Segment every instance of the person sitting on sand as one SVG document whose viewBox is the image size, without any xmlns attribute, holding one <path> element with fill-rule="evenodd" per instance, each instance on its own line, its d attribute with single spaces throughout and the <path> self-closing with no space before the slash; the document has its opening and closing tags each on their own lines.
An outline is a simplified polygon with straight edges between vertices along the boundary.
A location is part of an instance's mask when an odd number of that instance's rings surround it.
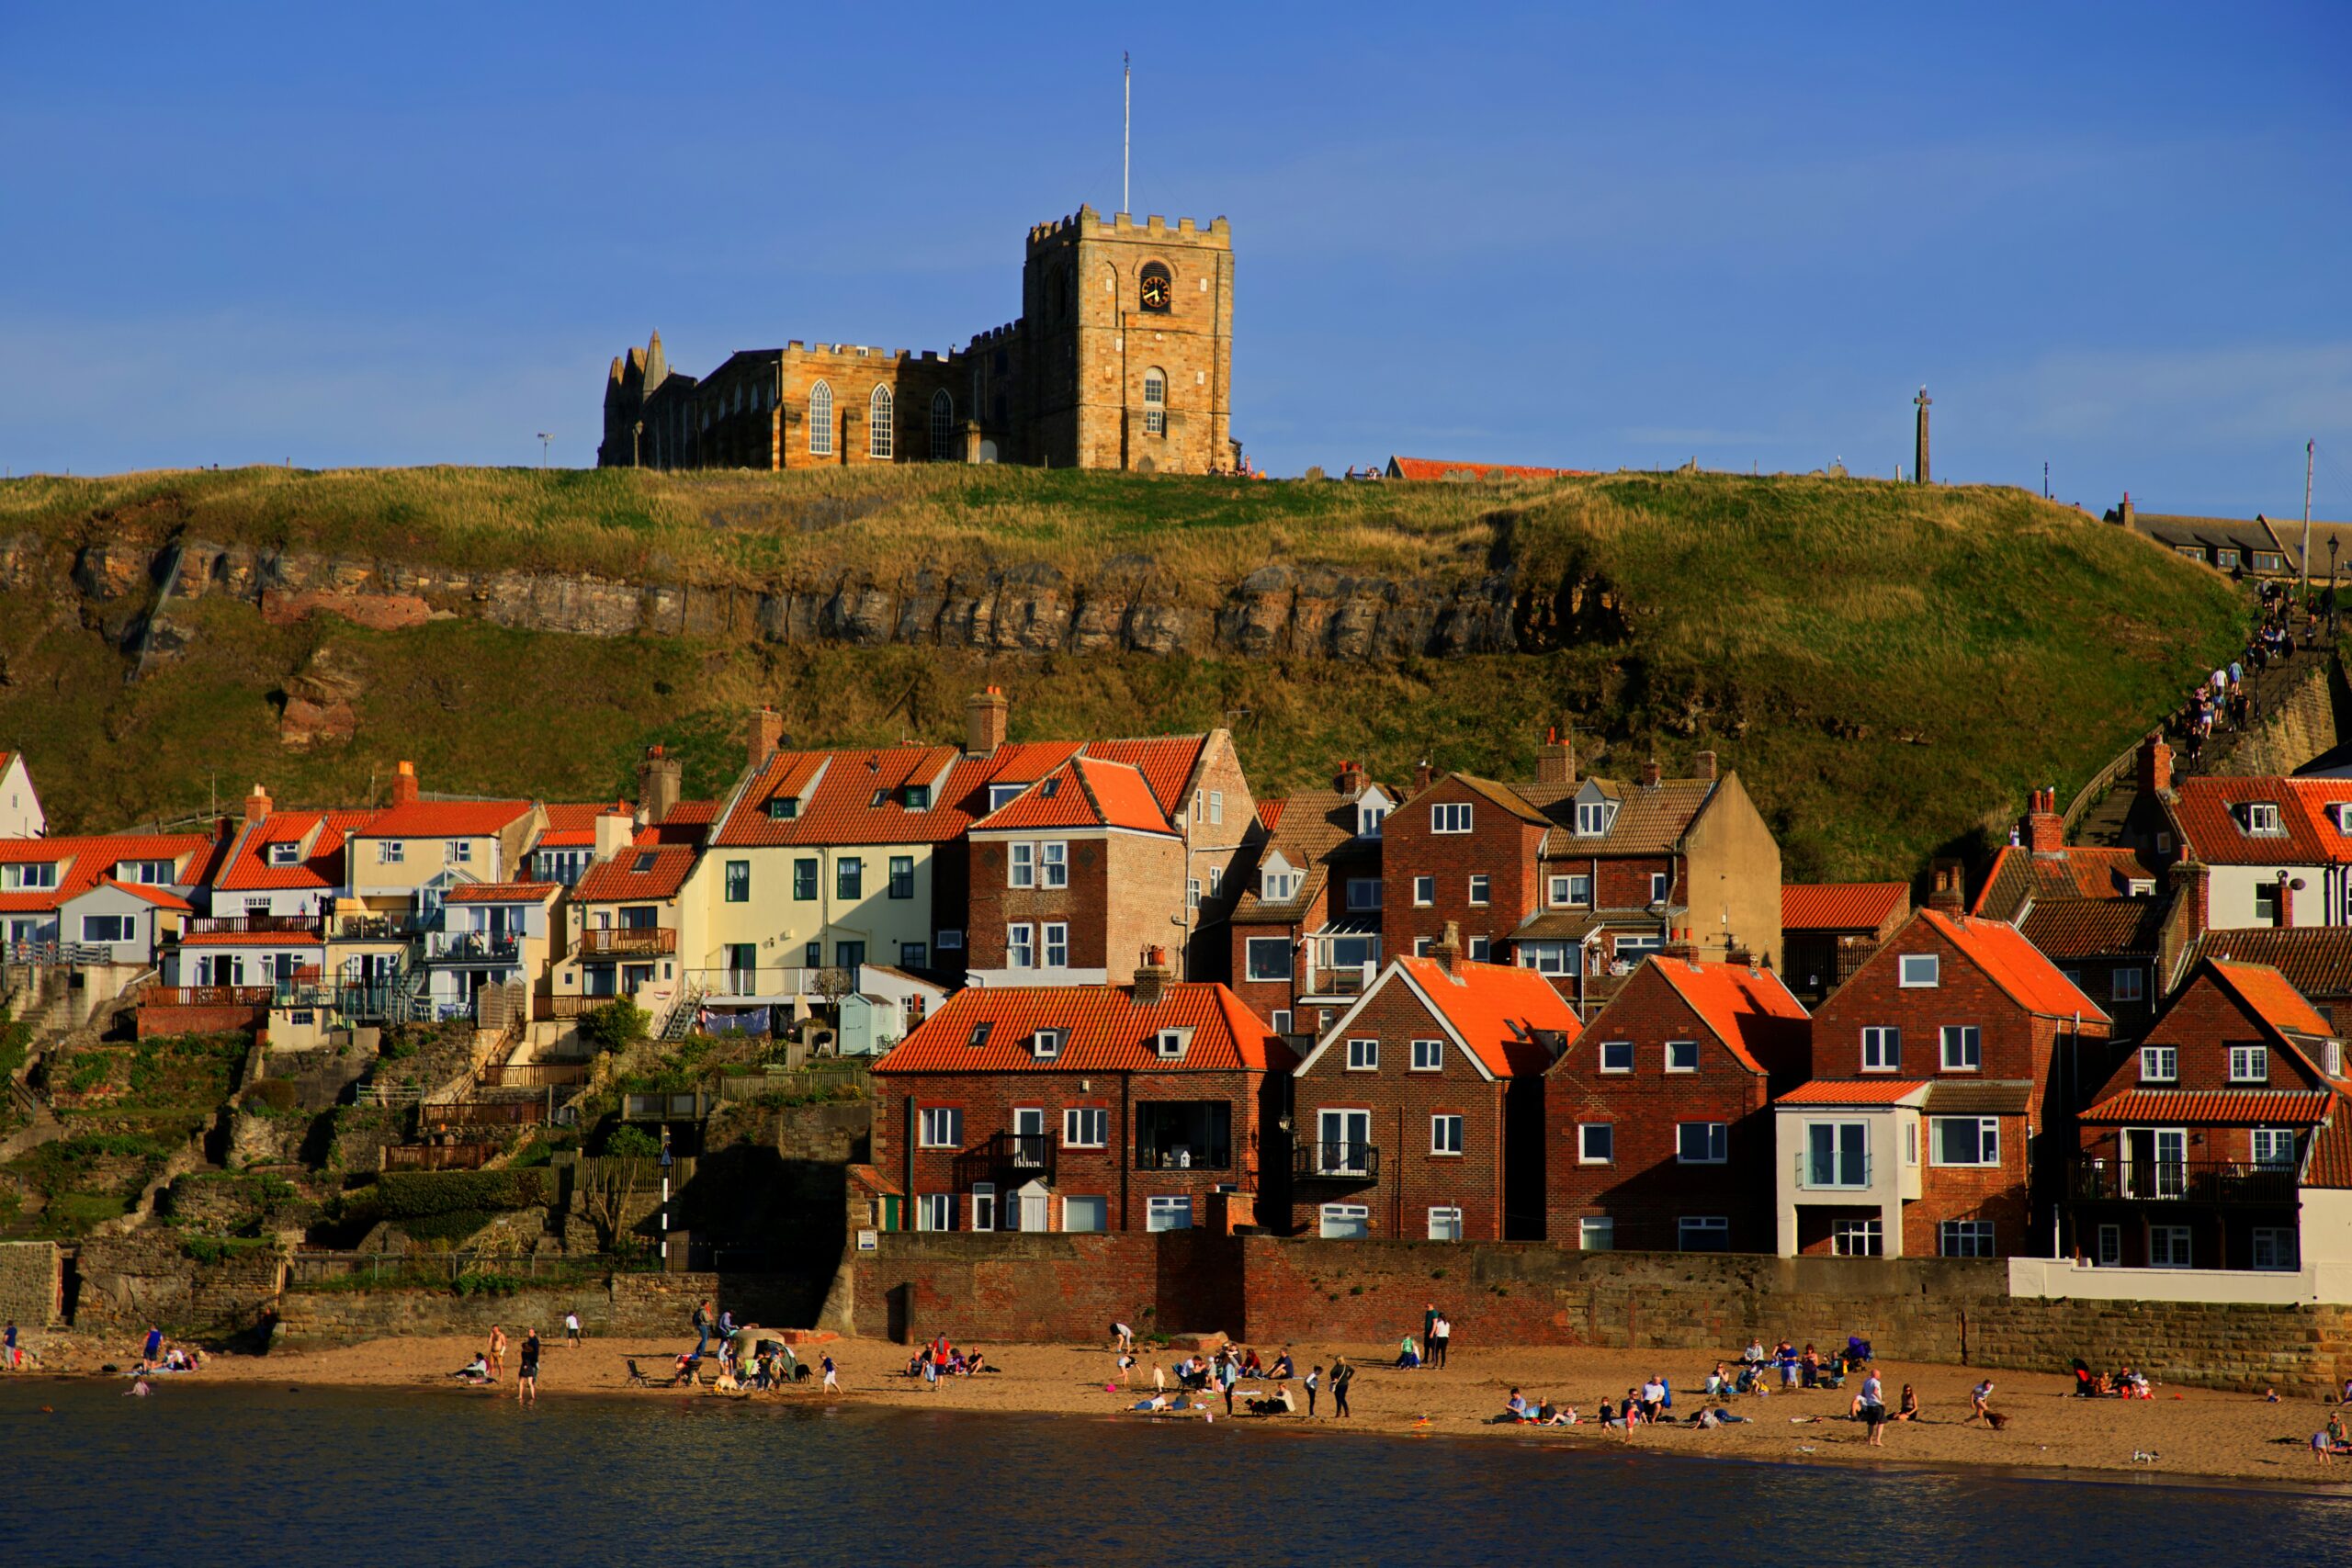
<svg viewBox="0 0 2352 1568">
<path fill-rule="evenodd" d="M 467 1367 L 447 1375 L 454 1379 L 463 1380 L 470 1385 L 478 1386 L 491 1382 L 486 1359 L 478 1351 Z"/>
<path fill-rule="evenodd" d="M 1250 1398 L 1247 1403 L 1248 1413 L 1254 1416 L 1275 1416 L 1295 1414 L 1295 1402 L 1286 1384 L 1278 1384 L 1272 1394 Z"/>
<path fill-rule="evenodd" d="M 1640 1407 L 1642 1417 L 1645 1422 L 1656 1423 L 1665 1408 L 1666 1392 L 1662 1379 L 1655 1375 L 1640 1390 Z"/>
<path fill-rule="evenodd" d="M 1265 1377 L 1265 1371 L 1254 1348 L 1245 1348 L 1239 1371 L 1241 1378 L 1250 1380 L 1257 1380 Z"/>
<path fill-rule="evenodd" d="M 1537 1424 L 1544 1426 L 1570 1426 L 1578 1424 L 1579 1418 L 1574 1406 L 1554 1406 L 1547 1403 L 1540 1406 L 1537 1413 Z"/>
<path fill-rule="evenodd" d="M 1759 1339 L 1751 1339 L 1750 1344 L 1743 1353 L 1742 1359 L 1744 1364 L 1750 1367 L 1758 1367 L 1762 1365 L 1766 1359 L 1766 1352 Z"/>
<path fill-rule="evenodd" d="M 1902 1388 L 1899 1405 L 1892 1419 L 1904 1422 L 1917 1422 L 1919 1417 L 1919 1404 L 1913 1385 L 1906 1383 Z"/>
<path fill-rule="evenodd" d="M 1264 1374 L 1270 1380 L 1280 1381 L 1295 1378 L 1296 1375 L 1289 1348 L 1285 1347 Z"/>
<path fill-rule="evenodd" d="M 1506 1402 L 1505 1414 L 1507 1419 L 1516 1422 L 1525 1419 L 1527 1415 L 1527 1404 L 1519 1388 L 1513 1386 Z"/>
<path fill-rule="evenodd" d="M 1709 1376 L 1705 1391 L 1710 1397 L 1717 1397 L 1731 1393 L 1732 1381 L 1725 1363 L 1719 1360 Z"/>
<path fill-rule="evenodd" d="M 2332 1413 L 2324 1429 L 2314 1437 L 2313 1447 L 2324 1461 L 2329 1461 L 2337 1454 L 2352 1453 L 2352 1430 L 2348 1430 L 2342 1413 Z"/>
<path fill-rule="evenodd" d="M 1799 1367 L 1801 1386 L 1810 1389 L 1819 1385 L 1821 1371 L 1821 1359 L 1814 1345 L 1808 1341 L 1799 1358 Z"/>
<path fill-rule="evenodd" d="M 1402 1337 L 1398 1355 L 1395 1364 L 1396 1370 L 1417 1370 L 1422 1364 L 1412 1336 L 1408 1333 Z"/>
</svg>

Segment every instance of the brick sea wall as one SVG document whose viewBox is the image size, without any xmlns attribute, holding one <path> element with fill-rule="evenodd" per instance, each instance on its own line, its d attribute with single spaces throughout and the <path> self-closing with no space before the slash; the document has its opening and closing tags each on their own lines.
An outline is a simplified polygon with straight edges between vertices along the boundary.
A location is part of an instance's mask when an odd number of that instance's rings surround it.
<svg viewBox="0 0 2352 1568">
<path fill-rule="evenodd" d="M 715 1273 L 682 1273 L 616 1275 L 608 1281 L 462 1297 L 446 1290 L 295 1291 L 284 1295 L 272 1347 L 304 1348 L 396 1336 L 440 1336 L 481 1333 L 498 1324 L 518 1339 L 524 1327 L 537 1326 L 544 1337 L 560 1335 L 564 1313 L 577 1309 L 589 1337 L 658 1338 L 691 1349 L 694 1337 L 690 1320 L 696 1302 L 707 1296 L 742 1322 L 790 1326 L 777 1308 L 786 1299 L 761 1279 L 722 1280 Z"/>
</svg>

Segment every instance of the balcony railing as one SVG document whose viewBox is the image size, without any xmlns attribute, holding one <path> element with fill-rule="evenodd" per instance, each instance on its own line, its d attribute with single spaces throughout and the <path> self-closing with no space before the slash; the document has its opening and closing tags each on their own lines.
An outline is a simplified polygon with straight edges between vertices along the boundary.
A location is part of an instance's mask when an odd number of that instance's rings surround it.
<svg viewBox="0 0 2352 1568">
<path fill-rule="evenodd" d="M 332 924 L 332 941 L 411 941 L 437 926 L 437 917 L 411 914 L 339 915 Z"/>
<path fill-rule="evenodd" d="M 276 988 L 270 986 L 221 986 L 170 987 L 153 986 L 139 993 L 141 1007 L 267 1007 L 276 998 Z"/>
<path fill-rule="evenodd" d="M 534 1063 L 490 1065 L 477 1069 L 477 1082 L 481 1087 L 511 1089 L 526 1088 L 566 1087 L 588 1082 L 592 1065 L 584 1060 L 548 1060 Z"/>
<path fill-rule="evenodd" d="M 1294 1152 L 1293 1179 L 1306 1180 L 1374 1181 L 1378 1179 L 1380 1150 L 1376 1145 L 1354 1141 L 1302 1142 Z"/>
<path fill-rule="evenodd" d="M 1057 1143 L 1055 1134 L 997 1132 L 981 1143 L 956 1155 L 955 1162 L 955 1182 L 960 1190 L 976 1182 L 991 1181 L 1001 1187 L 1021 1185 L 1033 1179 L 1052 1183 L 1056 1168 Z"/>
<path fill-rule="evenodd" d="M 700 987 L 707 1000 L 717 1001 L 731 998 L 820 994 L 819 979 L 826 970 L 801 966 L 763 966 L 750 968 L 698 968 L 686 970 L 685 979 L 692 985 Z"/>
<path fill-rule="evenodd" d="M 2295 1166 L 2220 1161 L 2080 1161 L 2072 1168 L 2070 1190 L 2076 1200 L 2116 1200 L 2278 1205 L 2296 1203 L 2299 1197 L 2299 1179 Z"/>
<path fill-rule="evenodd" d="M 1138 1148 L 1136 1152 L 1135 1168 L 1139 1170 L 1230 1169 L 1234 1166 L 1230 1146 L 1193 1146 L 1172 1145 L 1165 1148 Z"/>
<path fill-rule="evenodd" d="M 428 961 L 462 964 L 511 964 L 519 961 L 521 938 L 513 932 L 437 931 L 428 936 L 425 955 Z"/>
<path fill-rule="evenodd" d="M 629 998 L 621 995 L 556 994 L 535 996 L 533 999 L 533 1017 L 541 1021 L 576 1019 L 599 1008 Z"/>
<path fill-rule="evenodd" d="M 678 934 L 674 928 L 651 927 L 645 928 L 620 927 L 616 928 L 590 928 L 581 931 L 576 952 L 582 957 L 617 955 L 662 955 L 675 953 Z"/>
<path fill-rule="evenodd" d="M 1794 1156 L 1797 1190 L 1811 1191 L 1860 1191 L 1868 1190 L 1871 1185 L 1873 1169 L 1871 1157 L 1868 1153 L 1816 1158 L 1810 1153 L 1800 1153 Z"/>
<path fill-rule="evenodd" d="M 547 1121 L 547 1105 L 542 1099 L 526 1100 L 445 1101 L 419 1107 L 420 1126 L 447 1127 L 511 1125 L 536 1125 Z"/>
<path fill-rule="evenodd" d="M 234 916 L 199 916 L 188 918 L 182 926 L 183 942 L 208 936 L 272 933 L 317 939 L 322 937 L 326 922 L 319 916 L 252 913 Z"/>
<path fill-rule="evenodd" d="M 1354 997 L 1362 994 L 1367 984 L 1361 967 L 1328 968 L 1317 967 L 1309 970 L 1306 995 L 1327 997 Z"/>
</svg>

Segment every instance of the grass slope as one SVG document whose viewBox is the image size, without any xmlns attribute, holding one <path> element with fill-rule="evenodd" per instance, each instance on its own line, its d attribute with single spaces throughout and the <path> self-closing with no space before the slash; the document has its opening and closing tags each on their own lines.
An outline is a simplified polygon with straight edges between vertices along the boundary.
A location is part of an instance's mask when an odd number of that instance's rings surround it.
<svg viewBox="0 0 2352 1568">
<path fill-rule="evenodd" d="M 1452 582 L 1499 571 L 1546 595 L 1565 578 L 1615 595 L 1631 627 L 1625 639 L 1531 655 L 1366 665 L 1122 655 L 987 660 L 958 651 L 587 638 L 512 632 L 465 620 L 381 635 L 332 620 L 273 628 L 246 607 L 204 600 L 174 611 L 199 630 L 189 651 L 125 688 L 120 657 L 72 615 L 0 621 L 0 744 L 26 750 L 61 829 L 198 811 L 265 780 L 280 800 L 363 799 L 411 757 L 431 788 L 585 798 L 625 789 L 636 749 L 661 739 L 686 753 L 690 790 L 710 792 L 732 776 L 743 705 L 773 701 L 802 743 L 956 738 L 965 694 L 984 678 L 1013 692 L 1015 736 L 1123 734 L 1230 724 L 1263 794 L 1300 786 L 1351 756 L 1396 779 L 1416 762 L 1522 775 L 1548 725 L 1572 720 L 1589 768 L 1623 773 L 1655 753 L 1672 769 L 1706 745 L 1737 769 L 1781 837 L 1792 876 L 1909 875 L 1934 852 L 2003 823 L 2033 784 L 2072 787 L 2153 721 L 2243 630 L 2245 604 L 2222 580 L 2110 526 L 2010 490 L 1905 487 L 1862 479 L 1627 475 L 1519 484 L 1367 485 L 1260 483 L 962 467 L 767 475 L 432 469 L 306 474 L 265 470 L 0 483 L 0 532 L 69 542 L 130 534 L 363 553 L 445 565 L 586 571 L 653 581 L 762 583 L 851 566 L 876 571 L 1047 559 L 1077 577 L 1111 558 L 1150 557 L 1202 607 L 1269 559 Z M 305 757 L 277 745 L 275 692 L 323 643 L 367 678 L 357 740 Z"/>
</svg>

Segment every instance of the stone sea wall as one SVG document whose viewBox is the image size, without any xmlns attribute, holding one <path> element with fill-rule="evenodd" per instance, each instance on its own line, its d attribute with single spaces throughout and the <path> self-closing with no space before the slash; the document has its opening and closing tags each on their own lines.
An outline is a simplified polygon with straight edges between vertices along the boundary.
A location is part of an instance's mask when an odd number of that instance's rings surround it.
<svg viewBox="0 0 2352 1568">
<path fill-rule="evenodd" d="M 0 1320 L 14 1321 L 21 1330 L 56 1325 L 62 1321 L 62 1256 L 55 1242 L 0 1242 Z"/>
<path fill-rule="evenodd" d="M 787 1326 L 763 1279 L 722 1279 L 709 1272 L 618 1274 L 605 1281 L 464 1296 L 438 1289 L 288 1291 L 283 1298 L 271 1345 L 287 1348 L 347 1343 L 395 1336 L 442 1336 L 483 1333 L 496 1324 L 518 1337 L 524 1327 L 537 1326 L 544 1337 L 560 1332 L 565 1312 L 577 1310 L 590 1337 L 654 1338 L 691 1345 L 693 1307 L 708 1297 L 742 1322 Z"/>
</svg>

